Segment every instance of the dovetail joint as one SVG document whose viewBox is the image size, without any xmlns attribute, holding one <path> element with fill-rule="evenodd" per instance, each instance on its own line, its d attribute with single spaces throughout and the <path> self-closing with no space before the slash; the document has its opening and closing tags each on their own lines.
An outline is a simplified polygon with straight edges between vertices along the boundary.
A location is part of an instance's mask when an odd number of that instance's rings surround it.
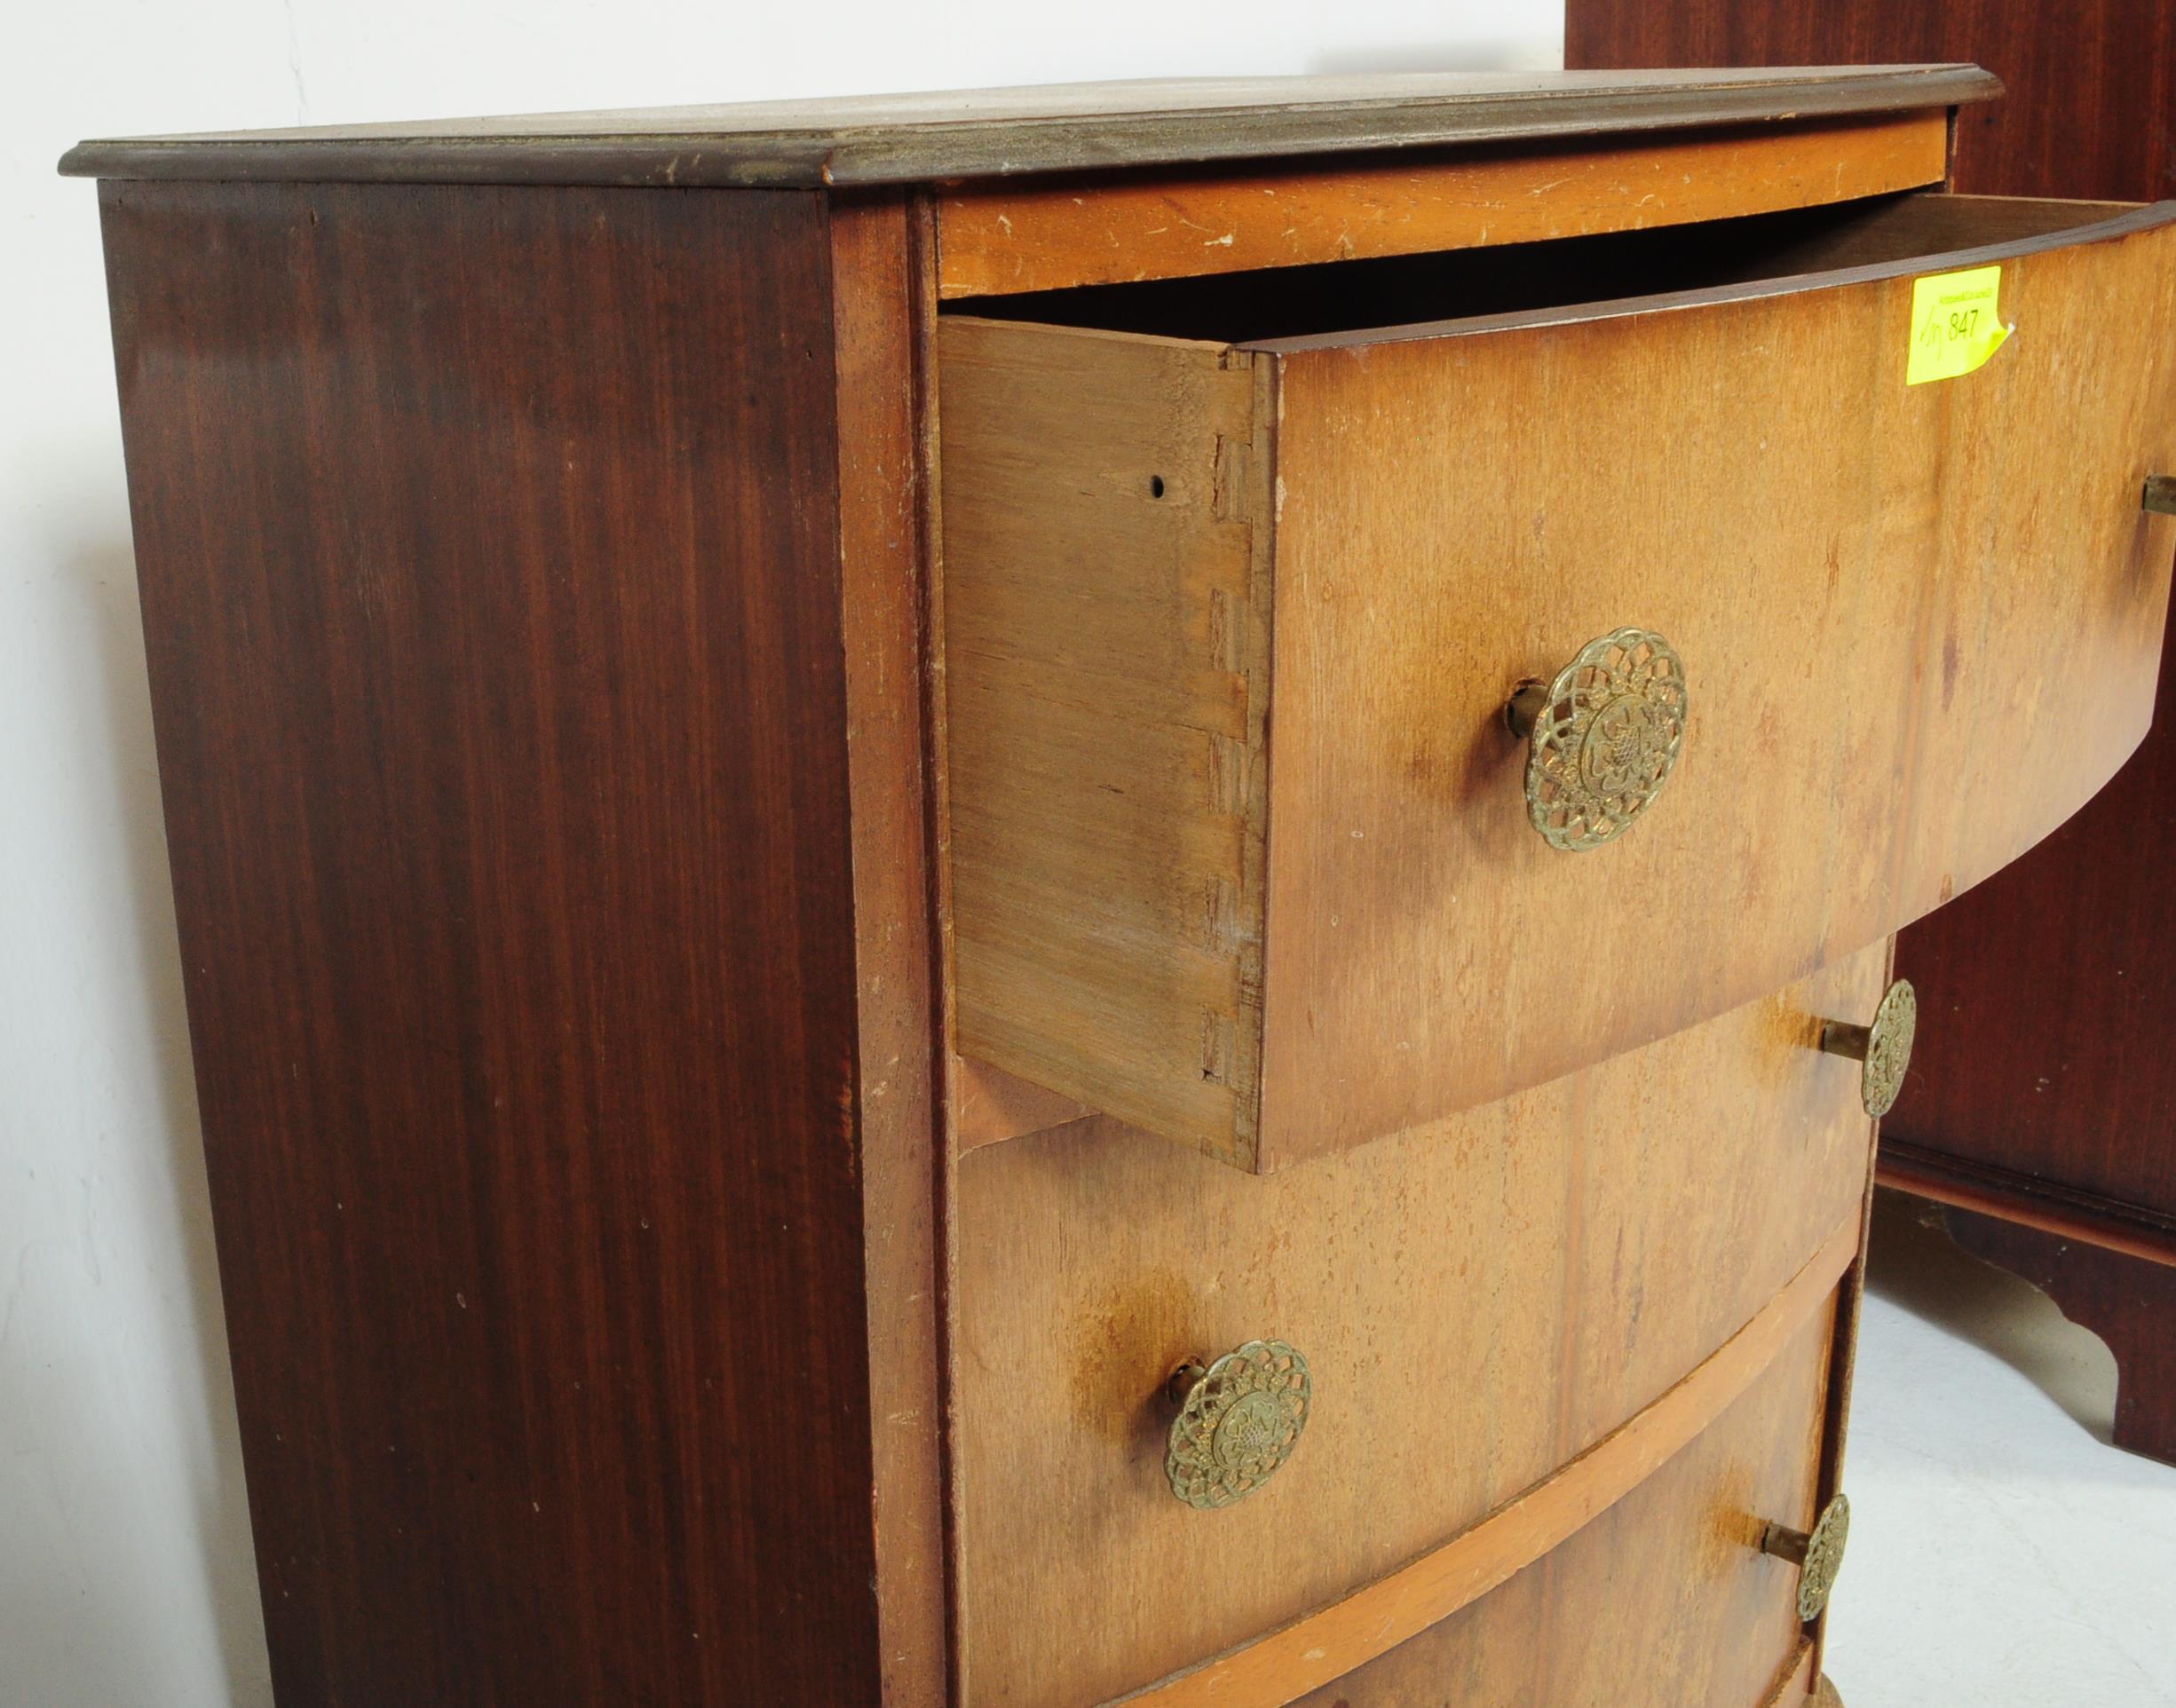
<svg viewBox="0 0 2176 1708">
<path fill-rule="evenodd" d="M 1205 1081 L 1225 1085 L 1230 1085 L 1236 1029 L 1231 1017 L 1210 1011 L 1205 1012 L 1201 1054 L 1201 1074 Z"/>
<path fill-rule="evenodd" d="M 1213 513 L 1222 521 L 1242 523 L 1248 522 L 1247 506 L 1249 441 L 1219 434 L 1215 442 L 1213 493 Z"/>
<path fill-rule="evenodd" d="M 1227 735 L 1213 733 L 1210 737 L 1210 796 L 1217 811 L 1235 816 L 1244 816 L 1248 803 L 1249 755 L 1246 742 Z"/>
</svg>

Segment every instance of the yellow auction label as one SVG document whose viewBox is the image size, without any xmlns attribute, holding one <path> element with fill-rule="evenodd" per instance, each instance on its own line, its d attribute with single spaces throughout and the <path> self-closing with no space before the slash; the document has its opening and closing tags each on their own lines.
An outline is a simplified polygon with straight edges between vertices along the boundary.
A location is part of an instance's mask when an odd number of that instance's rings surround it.
<svg viewBox="0 0 2176 1708">
<path fill-rule="evenodd" d="M 2013 330 L 2002 322 L 1997 311 L 2001 269 L 1998 265 L 1945 273 L 1920 276 L 1914 282 L 1906 384 L 1916 384 L 1967 375 L 1984 365 Z"/>
</svg>

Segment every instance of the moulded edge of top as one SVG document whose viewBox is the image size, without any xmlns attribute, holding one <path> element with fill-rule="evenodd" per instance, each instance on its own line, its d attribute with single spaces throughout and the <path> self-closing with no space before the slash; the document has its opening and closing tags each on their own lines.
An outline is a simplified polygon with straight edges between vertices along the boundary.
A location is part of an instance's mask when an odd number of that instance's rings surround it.
<svg viewBox="0 0 2176 1708">
<path fill-rule="evenodd" d="M 749 187 L 873 186 L 1531 139 L 1803 120 L 1951 107 L 1999 97 L 2001 82 L 1976 65 L 1943 65 L 1536 74 L 1420 74 L 1120 82 L 893 96 L 83 141 L 59 162 L 64 176 L 210 181 L 367 182 Z"/>
</svg>

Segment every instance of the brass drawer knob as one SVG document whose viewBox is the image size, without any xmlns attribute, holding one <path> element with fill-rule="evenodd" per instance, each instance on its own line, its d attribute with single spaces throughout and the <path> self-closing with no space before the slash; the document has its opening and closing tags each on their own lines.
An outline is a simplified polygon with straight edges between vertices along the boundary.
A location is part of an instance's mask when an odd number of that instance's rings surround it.
<svg viewBox="0 0 2176 1708">
<path fill-rule="evenodd" d="M 1311 1396 L 1311 1380 L 1305 1356 L 1280 1340 L 1251 1341 L 1207 1364 L 1191 1361 L 1174 1372 L 1166 1390 L 1181 1406 L 1170 1429 L 1165 1470 L 1174 1494 L 1191 1506 L 1209 1511 L 1228 1506 L 1261 1488 L 1286 1461 L 1306 1425 Z"/>
<path fill-rule="evenodd" d="M 1917 1006 L 1914 987 L 1906 980 L 1897 980 L 1887 988 L 1870 1026 L 1831 1020 L 1823 1022 L 1820 1046 L 1824 1051 L 1862 1062 L 1861 1089 L 1863 1108 L 1871 1119 L 1880 1119 L 1895 1103 L 1910 1064 L 1916 1030 Z"/>
<path fill-rule="evenodd" d="M 2142 508 L 2150 512 L 2176 515 L 2176 476 L 2164 475 L 2152 475 L 2146 478 L 2142 495 Z"/>
<path fill-rule="evenodd" d="M 1592 641 L 1546 685 L 1536 680 L 1519 687 L 1505 708 L 1506 722 L 1514 733 L 1531 740 L 1524 793 L 1531 823 L 1551 847 L 1571 852 L 1596 848 L 1621 834 L 1661 794 L 1682 748 L 1688 709 L 1687 683 L 1681 660 L 1660 635 L 1629 626 Z"/>
<path fill-rule="evenodd" d="M 1825 1609 L 1844 1556 L 1850 1523 L 1849 1500 L 1840 1492 L 1824 1508 L 1810 1532 L 1803 1532 L 1773 1522 L 1767 1524 L 1761 1545 L 1762 1552 L 1801 1567 L 1797 1596 L 1797 1612 L 1801 1622 L 1809 1623 L 1819 1618 Z"/>
</svg>

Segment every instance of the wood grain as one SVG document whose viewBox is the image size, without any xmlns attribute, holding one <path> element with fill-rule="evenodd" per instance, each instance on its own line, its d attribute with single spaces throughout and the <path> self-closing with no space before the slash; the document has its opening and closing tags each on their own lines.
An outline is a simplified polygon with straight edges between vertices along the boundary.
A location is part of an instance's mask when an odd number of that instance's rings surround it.
<svg viewBox="0 0 2176 1708">
<path fill-rule="evenodd" d="M 1940 182 L 1947 170 L 1948 114 L 1941 110 L 1844 123 L 1679 134 L 1618 142 L 1383 157 L 1346 165 L 1317 162 L 1215 172 L 1190 171 L 974 182 L 938 193 L 940 292 L 949 297 L 1211 273 L 1501 244 L 1657 226 L 1875 195 Z"/>
<path fill-rule="evenodd" d="M 1892 1128 L 1912 1152 L 1970 1164 L 1981 1190 L 1993 1198 L 2078 1209 L 2105 1246 L 2135 1232 L 2167 1249 L 2176 1238 L 2176 1064 L 2164 1044 L 2176 995 L 2176 896 L 2157 877 L 2176 818 L 2176 739 L 2164 667 L 2160 720 L 2115 782 L 2050 839 L 2045 852 L 1958 901 L 1956 913 L 1903 945 L 1904 964 L 1945 1024 L 1930 1032 Z M 1920 1191 L 1926 1183 L 1898 1172 L 1895 1183 Z"/>
<path fill-rule="evenodd" d="M 1270 461 L 1250 365 L 1198 344 L 949 319 L 939 321 L 953 882 L 959 1048 L 1060 1095 L 1246 1162 L 1252 1159 L 1259 1052 L 1268 646 L 1266 563 L 1256 546 Z"/>
<path fill-rule="evenodd" d="M 2117 238 L 2169 221 L 2167 206 L 1911 194 L 1707 222 L 1492 248 L 1001 296 L 953 305 L 954 313 L 1172 337 L 1275 353 L 1585 321 L 1634 312 L 1659 313 L 1709 308 L 1730 301 L 2006 260 L 2042 250 Z"/>
<path fill-rule="evenodd" d="M 2159 880 L 2176 820 L 2176 731 L 2164 684 L 2158 724 L 2110 787 L 2050 839 L 2046 860 L 2001 875 L 1957 903 L 1957 916 L 1904 945 L 1902 961 L 1943 1024 L 1929 1032 L 1892 1131 L 1919 1151 L 1972 1161 L 1991 1191 L 2019 1177 L 2117 1207 L 2117 1218 L 2176 1223 L 2176 1054 L 2164 1047 L 2176 1000 L 2176 887 Z M 2165 521 L 2164 557 L 2176 557 L 2176 522 Z"/>
<path fill-rule="evenodd" d="M 857 974 L 857 1109 L 863 1193 L 877 1602 L 882 1708 L 942 1708 L 949 1701 L 945 1495 L 941 1461 L 944 1327 L 938 1277 L 941 1245 L 938 965 L 932 894 L 928 740 L 920 685 L 924 653 L 923 435 L 920 367 L 932 299 L 927 289 L 928 257 L 902 194 L 874 193 L 832 202 L 830 233 L 835 372 L 842 637 L 846 651 L 846 727 Z"/>
<path fill-rule="evenodd" d="M 940 1108 L 936 1175 L 936 1261 L 931 1279 L 938 1296 L 941 1437 L 944 1495 L 947 1708 L 955 1708 L 961 1698 L 959 1656 L 961 1558 L 958 1493 L 953 1450 L 958 1420 L 956 1269 L 957 1147 L 951 1140 L 960 1099 L 956 1055 L 950 840 L 950 747 L 945 676 L 946 583 L 942 548 L 942 465 L 938 449 L 939 378 L 936 343 L 935 223 L 927 195 L 909 193 L 905 205 L 914 259 L 910 277 L 914 298 L 916 470 L 921 489 L 915 523 L 922 578 L 922 656 L 916 685 L 921 702 L 928 780 L 923 808 L 930 854 L 928 901 L 938 965 L 932 1013 Z"/>
<path fill-rule="evenodd" d="M 1492 1529 L 1531 1526 L 1546 1536 L 1573 1522 L 1578 1530 L 1481 1599 L 1417 1628 L 1428 1605 L 1376 1607 L 1374 1590 L 1242 1654 L 1263 1656 L 1277 1643 L 1285 1669 L 1259 1668 L 1210 1691 L 1215 1667 L 1133 1699 L 1142 1708 L 1264 1708 L 1297 1701 L 1304 1708 L 1526 1708 L 1534 1704 L 1605 1704 L 1611 1708 L 1760 1708 L 1786 1701 L 1809 1653 L 1800 1637 L 1793 1570 L 1757 1552 L 1761 1526 L 1773 1513 L 1809 1522 L 1831 1318 L 1810 1277 L 1744 1333 L 1762 1336 L 1756 1369 L 1736 1364 L 1737 1340 L 1647 1414 L 1464 1538 L 1478 1544 Z M 1587 1506 L 1604 1493 L 1576 1486 L 1621 1453 L 1629 1475 L 1619 1500 L 1590 1514 Z M 1381 1656 L 1302 1695 L 1293 1693 L 1325 1675 L 1340 1641 Z M 1713 1387 L 1736 1389 L 1696 1437 L 1665 1410 L 1683 1396 L 1693 1416 L 1713 1403 Z M 1856 1225 L 1842 1230 L 1832 1261 L 1848 1258 L 1856 1243 Z M 1523 1537 L 1489 1578 L 1525 1551 Z M 1350 1615 L 1336 1630 L 1325 1629 L 1338 1612 Z M 1384 1637 L 1407 1639 L 1383 1650 Z"/>
<path fill-rule="evenodd" d="M 953 1143 L 960 1151 L 1038 1132 L 1096 1115 L 1094 1109 L 972 1058 L 960 1057 L 954 1064 L 955 1109 L 953 1123 Z"/>
<path fill-rule="evenodd" d="M 2002 80 L 2007 98 L 1967 107 L 1958 113 L 1956 187 L 1974 193 L 2150 201 L 2176 196 L 2176 13 L 2162 0 L 2082 0 L 2057 9 L 2015 0 L 1957 0 L 1940 5 L 1895 5 L 1886 0 L 1686 0 L 1664 7 L 1644 0 L 1571 0 L 1566 11 L 1565 63 L 1581 68 L 1836 64 L 1970 53 Z"/>
<path fill-rule="evenodd" d="M 2112 1250 L 2170 1251 L 2176 1193 L 2176 1055 L 2164 1046 L 2176 992 L 2176 892 L 2160 878 L 2176 818 L 2175 652 L 2164 649 L 2160 720 L 2114 783 L 2034 852 L 1904 936 L 1899 960 L 1943 1025 L 1927 1035 L 1911 1084 L 1885 1133 L 1884 1170 L 1895 1182 Z M 2117 197 L 2139 202 L 2176 196 L 2176 10 L 2159 0 L 2092 0 L 2054 10 L 2004 0 L 1968 0 L 1939 8 L 1771 0 L 1661 8 L 1615 0 L 1577 0 L 1567 15 L 1571 64 L 1755 63 L 1916 55 L 1970 39 L 2011 86 L 2011 99 L 1959 114 L 1956 171 L 1960 187 L 2004 194 Z M 2176 1322 L 2163 1315 L 2157 1334 L 2176 1349 Z M 2156 1332 L 2147 1321 L 2115 1340 Z"/>
<path fill-rule="evenodd" d="M 2016 1174 L 1943 1151 L 1930 1151 L 1884 1133 L 1879 1163 L 1881 1182 L 1934 1202 L 2006 1220 L 2056 1236 L 2068 1244 L 2095 1246 L 2162 1264 L 2176 1265 L 2176 1218 L 2038 1177 Z"/>
<path fill-rule="evenodd" d="M 1812 1643 L 1802 1639 L 1783 1676 L 1779 1678 L 1774 1689 L 1762 1704 L 1761 1708 L 1800 1708 L 1806 1698 L 1814 1695 L 1818 1688 Z"/>
<path fill-rule="evenodd" d="M 857 946 L 826 219 L 816 196 L 114 185 L 103 192 L 131 501 L 194 1053 L 272 1665 L 283 1703 L 520 1704 L 871 1702 L 879 1688 L 857 1024 Z"/>
<path fill-rule="evenodd" d="M 1247 420 L 1238 350 L 1067 327 L 946 319 L 947 552 L 959 597 L 952 624 L 961 1048 L 1063 1095 L 1260 1170 L 1468 1109 L 1681 1028 L 1886 935 L 2011 860 L 2088 799 L 2138 741 L 2149 718 L 2175 524 L 2139 512 L 2142 472 L 2176 461 L 2176 233 L 2163 210 L 2052 233 L 2034 209 L 2026 235 L 1929 260 L 1908 245 L 1848 270 L 1416 328 L 1314 333 L 1255 345 L 1256 384 L 1278 388 Z M 1575 858 L 1547 850 L 1524 819 L 1522 748 L 1498 717 L 1511 688 L 1628 621 L 1669 635 L 1694 682 L 1688 751 L 1663 804 L 1620 843 Z M 1935 386 L 1903 386 L 1913 271 L 1999 258 L 2016 337 L 1980 373 Z M 1274 462 L 1275 526 L 1256 499 L 1244 527 L 1215 511 L 1229 446 L 1245 441 L 1252 469 Z M 1263 682 L 1277 684 L 1265 825 L 1254 822 Z M 1659 417 L 1675 423 L 1665 478 L 1629 454 Z M 1231 651 L 1242 599 L 1247 644 L 1271 629 L 1272 668 Z M 1259 1001 L 1262 1078 L 1249 1094 L 1249 1024 Z M 1257 838 L 1268 850 L 1266 892 L 1249 875 Z M 1536 394 L 1581 399 L 1580 409 L 1535 410 Z M 2061 450 L 2026 423 L 2064 421 Z M 1258 986 L 1239 957 L 1266 942 Z"/>
<path fill-rule="evenodd" d="M 1883 937 L 2013 859 L 2087 800 L 2136 745 L 2149 722 L 2176 526 L 2140 517 L 2140 473 L 2176 454 L 2176 227 L 2005 262 L 2001 309 L 2021 329 L 1992 364 L 1958 382 L 1904 387 L 1912 284 L 1905 277 L 1524 330 L 1291 348 L 1280 364 L 1272 816 L 1260 1163 L 1268 1167 L 1490 1099 L 1672 1031 Z M 1623 840 L 1587 856 L 1550 850 L 1525 821 L 1523 753 L 1496 715 L 1522 676 L 1549 676 L 1588 639 L 1629 622 L 1660 630 L 1686 659 L 1693 700 L 1684 758 L 1658 807 Z M 1673 424 L 1665 470 L 1630 453 L 1661 419 Z M 1536 409 L 1535 396 L 1580 399 L 1578 409 Z M 2065 423 L 2059 450 L 2030 423 Z"/>
<path fill-rule="evenodd" d="M 1153 80 L 241 132 L 84 142 L 63 158 L 64 173 L 123 178 L 166 177 L 226 181 L 300 180 L 831 187 L 1428 146 L 1731 124 L 1860 113 L 1911 112 L 1993 99 L 2001 84 L 1973 65 L 1952 64 L 1666 73 L 1425 73 Z"/>
<path fill-rule="evenodd" d="M 1813 1049 L 1820 1014 L 1867 1008 L 1879 992 L 1883 947 L 1697 1030 L 1487 1109 L 1260 1180 L 1106 1120 L 973 1150 L 959 1161 L 957 1310 L 963 1700 L 972 1704 L 1098 1700 L 1141 1686 L 1343 1597 L 1455 1537 L 1657 1400 L 1758 1313 L 1861 1207 L 1871 1140 L 1849 1064 Z M 1170 1414 L 1157 1392 L 1177 1363 L 1269 1334 L 1288 1339 L 1313 1361 L 1316 1410 L 1294 1460 L 1259 1495 L 1218 1514 L 1194 1513 L 1170 1497 L 1161 1469 Z"/>
<path fill-rule="evenodd" d="M 1845 1467 L 1851 1425 L 1859 1327 L 1863 1310 L 1876 1196 L 1875 1166 L 1879 1135 L 1879 1122 L 1871 1127 L 1859 1216 L 1860 1236 L 1858 1254 L 1837 1291 L 1832 1351 L 1830 1363 L 1815 1498 L 1816 1513 L 1846 1490 Z M 1809 1675 L 1818 1677 L 1824 1660 L 1830 1627 L 1825 1613 L 1810 1629 Z M 1886 992 L 1894 975 L 1895 938 L 1889 939 L 1882 980 Z"/>
</svg>

